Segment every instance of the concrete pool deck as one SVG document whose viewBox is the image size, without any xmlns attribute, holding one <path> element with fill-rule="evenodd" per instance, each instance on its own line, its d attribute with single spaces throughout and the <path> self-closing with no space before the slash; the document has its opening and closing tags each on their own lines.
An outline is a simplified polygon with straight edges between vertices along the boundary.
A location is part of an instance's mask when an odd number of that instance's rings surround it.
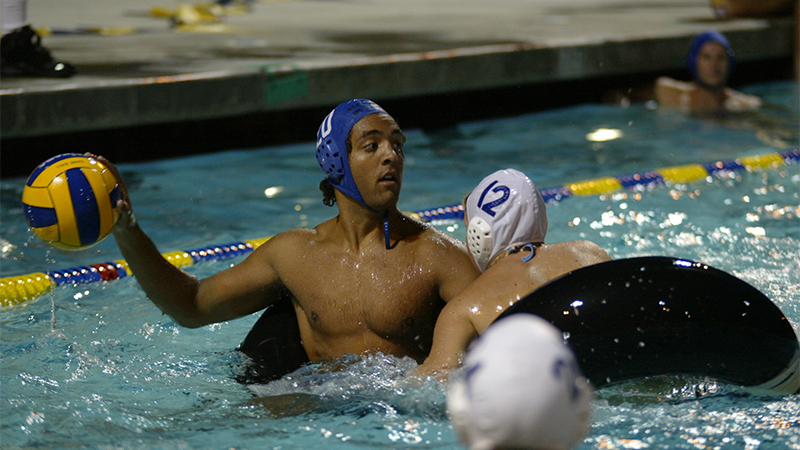
<svg viewBox="0 0 800 450">
<path fill-rule="evenodd" d="M 218 23 L 202 23 L 193 27 L 173 27 L 167 16 L 179 8 L 178 0 L 63 0 L 50 2 L 28 1 L 28 16 L 34 28 L 47 31 L 42 43 L 59 59 L 75 64 L 80 72 L 70 79 L 10 78 L 0 79 L 0 133 L 3 175 L 27 173 L 36 162 L 72 146 L 77 151 L 107 148 L 106 154 L 119 160 L 140 159 L 148 152 L 148 134 L 155 140 L 201 140 L 163 129 L 184 123 L 198 123 L 206 134 L 253 134 L 252 143 L 271 143 L 270 135 L 287 136 L 298 111 L 312 111 L 317 122 L 334 105 L 347 98 L 368 97 L 386 105 L 418 98 L 464 97 L 464 93 L 511 89 L 538 87 L 550 91 L 574 82 L 683 71 L 689 40 L 696 33 L 713 27 L 726 34 L 735 50 L 740 67 L 765 61 L 790 62 L 794 51 L 792 18 L 716 20 L 707 0 L 639 0 L 625 3 L 617 0 L 401 0 L 392 2 L 385 0 L 264 0 L 251 3 L 247 11 L 232 10 Z M 504 108 L 486 103 L 492 97 L 481 96 L 469 107 Z M 213 130 L 217 120 L 229 121 Z"/>
</svg>

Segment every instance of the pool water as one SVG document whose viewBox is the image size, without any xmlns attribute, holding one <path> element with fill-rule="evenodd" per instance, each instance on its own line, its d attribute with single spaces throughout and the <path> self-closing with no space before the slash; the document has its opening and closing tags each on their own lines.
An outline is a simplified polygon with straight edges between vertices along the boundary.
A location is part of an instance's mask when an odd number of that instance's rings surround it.
<svg viewBox="0 0 800 450">
<path fill-rule="evenodd" d="M 311 365 L 280 381 L 250 390 L 233 380 L 242 361 L 234 350 L 258 315 L 192 330 L 179 327 L 148 301 L 132 277 L 103 284 L 59 287 L 50 295 L 0 311 L 0 445 L 4 448 L 213 449 L 408 448 L 459 449 L 459 445 L 446 415 L 445 384 L 404 376 L 415 362 L 380 355 L 339 360 L 337 370 Z M 434 133 L 408 129 L 407 158 L 401 209 L 412 211 L 456 203 L 486 174 L 509 166 L 525 172 L 541 188 L 605 176 L 613 176 L 691 163 L 704 163 L 797 148 L 800 89 L 791 82 L 750 85 L 744 91 L 761 96 L 772 106 L 759 115 L 736 116 L 722 120 L 699 119 L 637 105 L 627 108 L 587 105 L 503 119 L 468 123 Z M 737 173 L 690 184 L 567 199 L 548 205 L 549 242 L 578 239 L 594 240 L 616 258 L 661 254 L 701 261 L 742 278 L 772 298 L 796 330 L 800 329 L 800 164 L 754 173 Z M 138 164 L 120 164 L 140 223 L 164 252 L 271 236 L 292 227 L 311 226 L 332 216 L 336 210 L 323 206 L 317 186 L 322 177 L 310 141 L 301 145 L 229 152 Z M 713 380 L 666 376 L 600 388 L 591 431 L 580 448 L 800 449 L 800 395 L 755 397 Z M 84 252 L 59 252 L 35 239 L 27 229 L 19 202 L 24 179 L 0 180 L 2 277 L 103 262 L 121 258 L 111 238 Z M 240 261 L 232 260 L 200 263 L 185 269 L 202 278 Z M 588 141 L 586 135 L 601 128 L 620 131 L 621 137 L 607 141 Z M 461 240 L 465 229 L 457 222 L 436 225 Z M 279 188 L 272 198 L 264 194 L 269 187 Z"/>
</svg>

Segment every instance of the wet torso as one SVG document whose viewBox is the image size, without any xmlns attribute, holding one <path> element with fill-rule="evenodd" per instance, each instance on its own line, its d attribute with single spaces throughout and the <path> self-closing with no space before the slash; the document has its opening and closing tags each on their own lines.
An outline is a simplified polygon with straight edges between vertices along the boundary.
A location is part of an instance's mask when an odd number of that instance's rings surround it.
<svg viewBox="0 0 800 450">
<path fill-rule="evenodd" d="M 375 351 L 398 356 L 409 356 L 421 362 L 430 349 L 435 321 L 445 302 L 439 297 L 437 274 L 442 270 L 435 265 L 447 263 L 436 257 L 437 249 L 442 243 L 440 233 L 419 224 L 390 250 L 386 250 L 381 241 L 371 245 L 363 245 L 359 252 L 345 248 L 332 232 L 330 220 L 313 230 L 293 230 L 289 236 L 292 251 L 286 253 L 275 266 L 295 306 L 304 346 L 311 360 Z"/>
</svg>

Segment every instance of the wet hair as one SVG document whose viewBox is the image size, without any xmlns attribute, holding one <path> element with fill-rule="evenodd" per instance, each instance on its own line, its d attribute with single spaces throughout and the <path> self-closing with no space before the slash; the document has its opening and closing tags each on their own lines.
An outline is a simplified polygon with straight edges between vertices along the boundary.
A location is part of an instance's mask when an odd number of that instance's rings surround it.
<svg viewBox="0 0 800 450">
<path fill-rule="evenodd" d="M 327 206 L 332 207 L 336 203 L 335 194 L 335 189 L 330 182 L 326 176 L 319 184 L 319 188 L 323 195 L 323 203 Z"/>
<path fill-rule="evenodd" d="M 319 184 L 319 188 L 323 195 L 323 203 L 327 206 L 332 207 L 336 202 L 335 193 L 335 189 L 326 176 Z M 352 152 L 352 143 L 350 137 L 349 133 L 345 142 L 348 155 Z"/>
</svg>

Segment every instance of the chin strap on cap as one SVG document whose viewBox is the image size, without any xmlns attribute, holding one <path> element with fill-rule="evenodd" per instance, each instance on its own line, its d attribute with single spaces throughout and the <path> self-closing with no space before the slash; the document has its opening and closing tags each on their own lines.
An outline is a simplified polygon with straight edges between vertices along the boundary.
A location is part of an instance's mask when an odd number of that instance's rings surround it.
<svg viewBox="0 0 800 450">
<path fill-rule="evenodd" d="M 384 228 L 385 246 L 388 251 L 391 247 L 390 242 L 389 219 L 389 211 L 387 210 L 384 215 L 383 228 Z"/>
</svg>

